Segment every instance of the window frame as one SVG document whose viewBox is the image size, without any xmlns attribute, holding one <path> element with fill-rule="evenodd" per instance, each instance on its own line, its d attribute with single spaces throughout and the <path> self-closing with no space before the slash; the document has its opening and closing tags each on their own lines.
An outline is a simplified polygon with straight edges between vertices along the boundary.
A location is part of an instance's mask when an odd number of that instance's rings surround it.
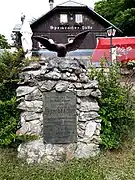
<svg viewBox="0 0 135 180">
<path fill-rule="evenodd" d="M 60 23 L 68 23 L 68 15 L 65 13 L 61 14 L 60 15 Z"/>
<path fill-rule="evenodd" d="M 79 24 L 79 23 L 83 23 L 83 15 L 81 14 L 75 14 L 75 22 Z"/>
</svg>

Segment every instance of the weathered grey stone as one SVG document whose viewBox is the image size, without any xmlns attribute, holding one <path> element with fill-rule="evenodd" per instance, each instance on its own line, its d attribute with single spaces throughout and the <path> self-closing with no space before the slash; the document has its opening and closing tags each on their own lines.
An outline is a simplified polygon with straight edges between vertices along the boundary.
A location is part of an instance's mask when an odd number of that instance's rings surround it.
<svg viewBox="0 0 135 180">
<path fill-rule="evenodd" d="M 85 69 L 83 69 L 83 72 L 87 74 L 85 75 L 88 75 L 88 71 Z"/>
<path fill-rule="evenodd" d="M 81 103 L 81 99 L 77 97 L 77 103 L 80 104 Z"/>
<path fill-rule="evenodd" d="M 23 77 L 19 79 L 22 79 L 22 80 L 21 80 L 18 82 L 18 85 L 20 85 L 20 86 L 29 86 L 29 87 L 34 87 L 34 86 L 37 86 L 37 83 L 35 79 L 35 77 L 33 77 L 33 75 L 28 75 L 28 74 L 27 75 L 25 74 L 26 76 Z M 23 79 L 22 78 L 23 78 Z M 23 81 L 22 81 L 23 80 Z"/>
<path fill-rule="evenodd" d="M 27 81 L 25 80 L 29 81 L 31 78 L 31 74 L 30 74 L 27 72 L 22 72 L 19 74 L 19 78 L 22 80 Z"/>
<path fill-rule="evenodd" d="M 22 158 L 26 159 L 26 160 L 28 164 L 39 163 L 41 160 L 45 152 L 45 145 L 44 145 L 42 140 L 36 140 L 32 141 L 25 143 L 20 144 L 18 148 L 18 158 Z"/>
<path fill-rule="evenodd" d="M 74 61 L 74 63 L 73 61 L 71 65 L 70 63 L 70 68 L 74 70 L 78 70 L 81 69 L 80 64 L 79 65 L 78 61 Z"/>
<path fill-rule="evenodd" d="M 88 138 L 92 137 L 93 136 L 96 129 L 97 123 L 92 121 L 89 121 L 86 126 L 85 132 L 85 136 Z"/>
<path fill-rule="evenodd" d="M 69 72 L 67 72 L 65 73 L 67 77 L 70 77 L 71 73 Z"/>
<path fill-rule="evenodd" d="M 42 64 L 41 69 L 41 75 L 44 75 L 47 71 L 47 65 L 45 65 L 43 66 Z"/>
<path fill-rule="evenodd" d="M 87 77 L 85 73 L 81 73 L 80 75 L 79 73 L 79 80 L 82 82 L 88 82 L 89 79 L 88 76 Z"/>
<path fill-rule="evenodd" d="M 61 73 L 58 68 L 54 68 L 53 71 L 56 72 Z"/>
<path fill-rule="evenodd" d="M 43 76 L 49 79 L 56 79 L 57 80 L 61 78 L 61 74 L 57 72 L 50 72 L 46 74 Z"/>
<path fill-rule="evenodd" d="M 101 123 L 97 123 L 97 129 L 101 130 Z"/>
<path fill-rule="evenodd" d="M 96 100 L 95 99 L 87 98 L 89 97 L 84 97 L 81 99 L 80 108 L 79 110 L 82 111 L 86 112 L 89 111 L 99 111 L 99 106 Z"/>
<path fill-rule="evenodd" d="M 44 158 L 42 158 L 42 161 L 45 162 L 57 161 L 60 162 L 60 161 L 62 162 L 68 160 L 66 161 L 73 159 L 74 157 L 74 152 L 76 148 L 76 144 L 72 143 L 74 144 L 67 144 L 63 145 L 57 144 L 58 145 L 46 144 L 45 147 L 46 147 L 45 150 Z"/>
<path fill-rule="evenodd" d="M 40 90 L 43 91 L 51 91 L 53 89 L 57 82 L 56 81 L 48 80 L 44 80 L 46 81 L 39 82 Z"/>
<path fill-rule="evenodd" d="M 43 102 L 41 101 L 36 101 L 38 100 L 34 101 L 25 101 L 20 103 L 17 108 L 23 110 L 27 111 L 30 112 L 28 111 L 38 112 L 42 112 L 42 110 Z"/>
<path fill-rule="evenodd" d="M 40 65 L 45 65 L 45 60 L 44 59 L 40 59 L 39 62 Z"/>
<path fill-rule="evenodd" d="M 21 112 L 21 117 L 24 117 L 25 122 L 26 121 L 39 120 L 41 119 L 42 114 L 41 113 L 29 112 L 23 112 L 22 114 Z"/>
<path fill-rule="evenodd" d="M 65 153 L 65 147 L 61 145 L 57 144 L 57 145 L 48 144 L 47 143 L 46 148 L 45 154 L 48 155 L 56 156 L 59 155 L 57 156 L 62 155 Z"/>
<path fill-rule="evenodd" d="M 73 69 L 74 70 L 79 68 L 79 65 L 77 61 L 75 60 L 64 58 L 64 60 L 60 61 L 59 64 L 59 69 L 62 71 L 68 71 L 69 69 Z"/>
<path fill-rule="evenodd" d="M 92 91 L 90 95 L 93 97 L 97 98 L 98 96 L 96 92 L 97 91 Z"/>
<path fill-rule="evenodd" d="M 56 144 L 58 145 L 47 144 L 46 147 L 46 151 L 45 155 L 42 159 L 42 162 L 61 162 L 70 160 L 74 158 L 74 152 L 76 148 L 76 144 L 70 144 L 60 145 Z"/>
<path fill-rule="evenodd" d="M 45 147 L 45 155 L 52 155 L 54 150 L 54 146 L 51 144 L 46 144 Z"/>
<path fill-rule="evenodd" d="M 31 79 L 31 75 L 25 72 L 21 72 L 19 75 L 19 79 L 23 80 L 27 79 L 27 80 Z M 23 82 L 19 82 L 19 84 L 21 83 Z"/>
<path fill-rule="evenodd" d="M 79 66 L 82 70 L 86 70 L 87 68 L 87 66 L 85 62 L 87 62 L 85 60 L 78 58 L 80 59 L 74 58 L 74 60 L 76 60 L 78 62 Z"/>
<path fill-rule="evenodd" d="M 35 70 L 39 70 L 41 67 L 42 66 L 38 63 L 31 63 L 31 65 L 27 66 L 22 68 L 22 71 L 28 71 Z"/>
<path fill-rule="evenodd" d="M 39 120 L 40 120 L 42 126 L 43 124 L 43 112 L 41 112 L 41 115 Z"/>
<path fill-rule="evenodd" d="M 95 119 L 95 122 L 100 123 L 103 121 L 100 119 Z"/>
<path fill-rule="evenodd" d="M 78 115 L 76 115 L 76 121 L 78 124 Z"/>
<path fill-rule="evenodd" d="M 57 60 L 54 58 L 48 60 L 47 69 L 51 69 L 50 70 L 54 68 L 57 68 L 58 66 L 58 60 Z"/>
<path fill-rule="evenodd" d="M 17 102 L 20 102 L 25 100 L 25 98 L 23 97 L 19 97 L 18 99 L 17 97 Z"/>
<path fill-rule="evenodd" d="M 80 68 L 76 68 L 74 72 L 77 76 L 78 75 L 82 73 L 84 71 Z"/>
<path fill-rule="evenodd" d="M 80 105 L 78 103 L 76 106 L 77 111 L 78 110 L 80 110 Z"/>
<path fill-rule="evenodd" d="M 24 113 L 22 112 L 20 116 L 21 125 L 26 122 L 26 121 L 23 115 L 25 112 Z"/>
<path fill-rule="evenodd" d="M 96 129 L 95 132 L 96 135 L 99 136 L 100 136 L 100 131 L 102 130 Z"/>
<path fill-rule="evenodd" d="M 40 135 L 41 131 L 41 124 L 39 120 L 32 120 L 34 121 L 24 122 L 21 124 L 21 128 L 18 130 L 17 130 L 16 134 L 21 135 L 27 134 L 28 135 Z"/>
<path fill-rule="evenodd" d="M 27 73 L 34 77 L 42 75 L 41 74 L 41 70 L 32 70 L 34 71 L 30 70 L 32 71 L 27 71 Z"/>
<path fill-rule="evenodd" d="M 69 91 L 72 91 L 70 90 L 74 91 L 74 87 L 75 88 L 73 84 L 71 83 L 69 83 L 68 88 Z"/>
<path fill-rule="evenodd" d="M 92 157 L 98 154 L 99 152 L 99 146 L 94 144 L 95 143 L 87 144 L 80 142 L 78 142 L 77 144 L 77 148 L 75 152 L 75 155 L 73 155 L 77 158 L 87 158 Z"/>
<path fill-rule="evenodd" d="M 92 90 L 90 89 L 86 89 L 88 90 L 77 90 L 77 96 L 81 97 L 88 96 L 90 95 Z"/>
<path fill-rule="evenodd" d="M 67 145 L 66 150 L 66 161 L 72 160 L 74 157 L 74 153 L 77 147 L 77 145 L 78 144 L 75 143 Z"/>
<path fill-rule="evenodd" d="M 96 91 L 92 91 L 90 95 L 96 98 L 100 98 L 101 96 L 101 92 L 98 88 Z"/>
<path fill-rule="evenodd" d="M 92 137 L 91 143 L 92 142 L 95 144 L 99 145 L 102 141 L 102 140 L 98 134 L 97 134 L 93 136 Z"/>
<path fill-rule="evenodd" d="M 88 138 L 88 137 L 85 136 L 81 139 L 79 139 L 79 142 L 86 143 L 86 144 L 93 143 L 94 143 L 93 140 L 94 142 L 93 137 L 93 136 Z"/>
<path fill-rule="evenodd" d="M 66 73 L 61 73 L 61 79 L 63 80 L 67 80 L 68 82 L 69 77 L 67 77 Z"/>
<path fill-rule="evenodd" d="M 76 110 L 76 114 L 79 115 L 80 113 L 80 111 L 78 110 Z"/>
<path fill-rule="evenodd" d="M 59 81 L 56 85 L 55 87 L 56 91 L 61 92 L 63 92 L 67 90 L 68 88 L 69 83 L 65 81 Z"/>
<path fill-rule="evenodd" d="M 77 125 L 77 133 L 78 137 L 79 137 L 83 138 L 84 136 L 85 131 L 78 126 L 80 125 Z"/>
<path fill-rule="evenodd" d="M 63 80 L 70 81 L 68 82 L 73 81 L 77 81 L 78 77 L 74 74 L 73 73 L 69 75 L 71 76 L 67 76 L 66 73 L 62 73 L 64 74 L 60 74 L 62 75 L 61 79 Z"/>
<path fill-rule="evenodd" d="M 85 136 L 81 139 L 80 138 L 80 142 L 87 143 L 85 144 L 94 143 L 96 145 L 98 145 L 102 142 L 100 136 L 96 134 L 94 134 L 93 136 L 89 138 Z M 96 133 L 96 131 L 94 132 Z"/>
<path fill-rule="evenodd" d="M 101 98 L 102 93 L 101 92 L 98 88 L 96 91 L 98 99 L 99 98 Z"/>
<path fill-rule="evenodd" d="M 57 146 L 59 145 L 54 145 L 54 149 L 55 149 L 54 155 L 63 155 L 65 152 L 65 147 L 63 145 Z"/>
<path fill-rule="evenodd" d="M 69 80 L 73 81 L 77 81 L 78 77 L 74 74 L 71 74 L 69 78 Z"/>
<path fill-rule="evenodd" d="M 23 86 L 19 86 L 21 87 L 18 87 L 16 91 L 17 93 L 17 97 L 20 97 L 28 94 L 32 92 L 36 89 L 38 88 L 36 87 Z"/>
<path fill-rule="evenodd" d="M 90 81 L 86 84 L 84 84 L 84 89 L 89 89 L 89 88 L 93 89 L 97 89 L 98 87 L 98 81 L 96 80 L 91 81 L 89 80 Z"/>
<path fill-rule="evenodd" d="M 35 89 L 34 91 L 26 95 L 25 96 L 25 100 L 28 101 L 41 100 L 42 100 L 42 94 L 40 90 L 39 89 Z"/>
<path fill-rule="evenodd" d="M 96 112 L 80 112 L 79 119 L 79 121 L 88 121 L 93 120 L 99 117 L 100 117 L 98 113 Z"/>
<path fill-rule="evenodd" d="M 77 142 L 83 142 L 84 144 L 83 137 L 78 136 L 77 138 Z"/>
<path fill-rule="evenodd" d="M 86 123 L 84 122 L 82 123 L 78 123 L 78 126 L 83 130 L 87 129 L 86 128 Z"/>
<path fill-rule="evenodd" d="M 83 87 L 84 86 L 80 83 L 74 83 L 74 87 L 75 85 L 76 89 L 79 89 Z"/>
<path fill-rule="evenodd" d="M 43 158 L 42 162 L 45 163 L 43 162 L 48 163 L 55 162 L 55 157 L 51 155 L 48 155 L 44 157 Z"/>
</svg>

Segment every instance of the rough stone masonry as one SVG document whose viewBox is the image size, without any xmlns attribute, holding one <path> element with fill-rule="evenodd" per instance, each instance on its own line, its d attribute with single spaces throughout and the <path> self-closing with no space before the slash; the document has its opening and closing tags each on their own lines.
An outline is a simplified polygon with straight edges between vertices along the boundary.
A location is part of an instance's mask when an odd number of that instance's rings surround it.
<svg viewBox="0 0 135 180">
<path fill-rule="evenodd" d="M 99 109 L 99 106 L 97 102 L 97 98 L 100 98 L 101 94 L 100 90 L 98 88 L 98 82 L 95 80 L 91 81 L 88 76 L 88 72 L 85 66 L 81 61 L 76 59 L 62 58 L 55 57 L 53 58 L 49 58 L 45 60 L 41 60 L 38 62 L 33 62 L 28 66 L 24 67 L 20 75 L 21 80 L 17 89 L 17 96 L 19 103 L 18 107 L 21 111 L 20 118 L 21 124 L 21 128 L 17 132 L 17 134 L 22 135 L 37 135 L 39 138 L 36 140 L 31 141 L 20 144 L 18 148 L 18 158 L 25 158 L 28 163 L 33 163 L 58 161 L 69 160 L 75 158 L 86 158 L 97 155 L 100 151 L 99 146 L 100 140 L 101 119 L 98 113 Z M 77 132 L 77 143 L 61 144 L 45 144 L 43 141 L 43 92 L 76 92 L 76 110 Z"/>
</svg>

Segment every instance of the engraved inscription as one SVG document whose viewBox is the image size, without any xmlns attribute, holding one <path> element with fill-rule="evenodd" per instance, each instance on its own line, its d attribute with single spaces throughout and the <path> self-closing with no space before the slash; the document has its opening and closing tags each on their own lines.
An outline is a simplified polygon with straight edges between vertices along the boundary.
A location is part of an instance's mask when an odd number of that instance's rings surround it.
<svg viewBox="0 0 135 180">
<path fill-rule="evenodd" d="M 76 94 L 72 92 L 65 92 L 61 93 L 55 92 L 46 92 L 45 94 L 44 92 L 43 107 L 44 118 L 43 121 L 43 130 L 44 142 L 46 143 L 61 144 L 68 143 L 72 143 L 77 141 L 77 136 L 76 117 Z"/>
</svg>

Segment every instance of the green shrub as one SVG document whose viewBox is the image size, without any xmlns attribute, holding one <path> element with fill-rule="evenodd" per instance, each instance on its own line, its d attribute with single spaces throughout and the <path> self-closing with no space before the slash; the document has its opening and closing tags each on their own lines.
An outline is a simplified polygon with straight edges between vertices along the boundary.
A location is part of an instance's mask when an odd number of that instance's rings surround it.
<svg viewBox="0 0 135 180">
<path fill-rule="evenodd" d="M 18 79 L 18 75 L 19 69 L 22 65 L 22 60 L 23 54 L 22 50 L 17 51 L 13 53 L 10 52 L 6 50 L 2 53 L 0 53 L 0 83 L 10 82 L 14 81 Z"/>
<path fill-rule="evenodd" d="M 101 132 L 102 146 L 108 149 L 117 148 L 121 145 L 124 139 L 133 126 L 134 124 L 134 97 L 131 92 L 131 89 L 129 85 L 123 87 L 120 83 L 120 69 L 119 65 L 115 64 L 113 64 L 107 67 L 108 63 L 104 61 L 106 60 L 101 60 L 101 68 L 97 69 L 91 66 L 89 75 L 91 79 L 97 79 L 99 83 L 99 87 L 101 91 L 102 95 L 101 99 L 99 99 L 100 110 L 99 113 L 101 117 L 102 121 L 101 126 Z"/>
<path fill-rule="evenodd" d="M 12 98 L 8 101 L 1 101 L 0 99 L 0 145 L 3 146 L 11 144 L 15 139 L 16 137 L 16 131 L 18 124 L 18 122 L 19 118 L 16 106 L 17 104 L 16 102 L 16 98 L 14 97 Z"/>
<path fill-rule="evenodd" d="M 16 136 L 16 132 L 19 120 L 19 116 L 17 108 L 16 93 L 17 83 L 19 79 L 18 76 L 21 65 L 22 59 L 22 51 L 18 51 L 13 53 L 11 53 L 5 50 L 4 52 L 0 54 L 0 146 L 10 145 L 13 141 L 15 141 Z"/>
</svg>

